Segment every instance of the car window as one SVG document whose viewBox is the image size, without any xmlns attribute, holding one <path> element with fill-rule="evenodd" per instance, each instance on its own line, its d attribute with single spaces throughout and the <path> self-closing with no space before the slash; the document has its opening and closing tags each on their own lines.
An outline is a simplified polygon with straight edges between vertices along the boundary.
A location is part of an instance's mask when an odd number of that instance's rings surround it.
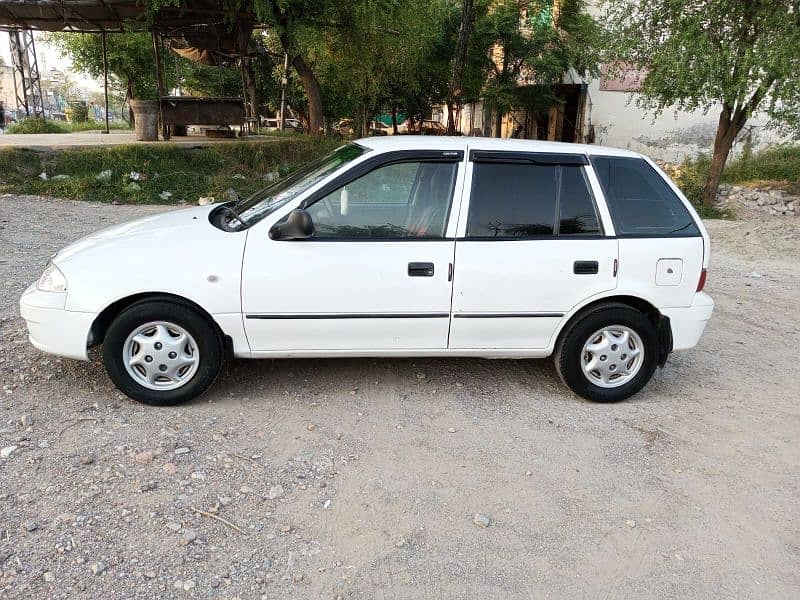
<svg viewBox="0 0 800 600">
<path fill-rule="evenodd" d="M 383 165 L 335 190 L 311 204 L 307 209 L 313 220 L 315 230 L 314 239 L 340 238 L 370 239 L 377 238 L 443 238 L 445 232 L 458 164 L 452 163 L 410 161 Z"/>
<path fill-rule="evenodd" d="M 249 198 L 236 204 L 233 208 L 238 212 L 237 220 L 248 227 L 262 219 L 295 198 L 332 173 L 361 156 L 369 150 L 356 144 L 348 144 L 321 158 L 306 164 L 290 175 L 265 188 L 254 194 Z"/>
<path fill-rule="evenodd" d="M 692 236 L 701 235 L 691 215 L 681 200 L 664 180 L 646 161 L 637 158 L 621 157 L 595 156 L 591 160 L 600 182 L 618 235 L 669 235 Z"/>
<path fill-rule="evenodd" d="M 468 237 L 487 238 L 510 238 L 553 235 L 556 212 L 556 167 L 549 165 L 519 164 L 488 162 L 475 162 L 473 168 L 473 178 L 467 232 Z"/>
<path fill-rule="evenodd" d="M 600 234 L 600 227 L 593 199 L 583 168 L 576 166 L 562 166 L 559 196 L 559 235 L 585 235 Z"/>
</svg>

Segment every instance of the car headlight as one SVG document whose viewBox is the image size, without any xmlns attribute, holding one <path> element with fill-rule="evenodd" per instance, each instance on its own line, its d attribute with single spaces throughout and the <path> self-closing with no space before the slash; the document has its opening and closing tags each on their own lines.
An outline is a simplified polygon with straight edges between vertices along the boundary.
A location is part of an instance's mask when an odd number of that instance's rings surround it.
<svg viewBox="0 0 800 600">
<path fill-rule="evenodd" d="M 46 292 L 63 292 L 67 290 L 67 282 L 65 277 L 55 264 L 49 264 L 40 277 L 37 283 L 37 289 Z"/>
</svg>

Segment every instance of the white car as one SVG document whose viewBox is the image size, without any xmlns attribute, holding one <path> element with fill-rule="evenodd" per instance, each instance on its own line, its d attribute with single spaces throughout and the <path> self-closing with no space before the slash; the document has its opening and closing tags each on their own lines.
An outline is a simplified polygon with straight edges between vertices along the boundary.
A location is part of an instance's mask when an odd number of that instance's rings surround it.
<svg viewBox="0 0 800 600">
<path fill-rule="evenodd" d="M 703 292 L 709 260 L 709 239 L 700 219 L 682 193 L 652 161 L 636 153 L 604 147 L 517 140 L 394 136 L 364 139 L 342 147 L 242 202 L 191 208 L 148 217 L 92 234 L 55 254 L 37 283 L 25 290 L 20 303 L 33 346 L 54 354 L 87 361 L 87 348 L 101 343 L 104 363 L 115 384 L 131 398 L 153 405 L 175 404 L 196 397 L 212 385 L 226 356 L 247 358 L 441 356 L 536 359 L 553 355 L 560 377 L 577 394 L 596 401 L 619 401 L 639 391 L 672 351 L 694 347 L 711 315 L 714 301 Z"/>
</svg>

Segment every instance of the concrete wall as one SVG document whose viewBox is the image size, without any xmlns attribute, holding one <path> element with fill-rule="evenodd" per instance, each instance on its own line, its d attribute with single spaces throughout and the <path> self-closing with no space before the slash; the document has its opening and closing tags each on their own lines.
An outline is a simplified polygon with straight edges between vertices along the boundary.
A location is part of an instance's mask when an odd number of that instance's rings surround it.
<svg viewBox="0 0 800 600">
<path fill-rule="evenodd" d="M 618 91 L 601 91 L 599 79 L 589 83 L 590 105 L 587 110 L 587 120 L 594 126 L 597 144 L 624 148 L 643 153 L 655 159 L 668 162 L 681 162 L 684 157 L 711 151 L 720 111 L 719 105 L 705 114 L 701 111 L 687 112 L 668 109 L 657 118 L 651 113 L 644 112 L 635 105 L 635 94 Z M 751 135 L 753 145 L 755 149 L 787 140 L 775 132 L 765 129 L 767 119 L 762 115 L 749 121 L 736 143 L 734 153 L 741 152 L 746 136 Z"/>
</svg>

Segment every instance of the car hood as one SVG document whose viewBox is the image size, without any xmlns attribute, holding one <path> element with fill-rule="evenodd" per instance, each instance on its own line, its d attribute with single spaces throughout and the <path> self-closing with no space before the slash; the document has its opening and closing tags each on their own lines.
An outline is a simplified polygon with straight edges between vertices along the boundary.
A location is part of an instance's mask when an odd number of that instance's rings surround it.
<svg viewBox="0 0 800 600">
<path fill-rule="evenodd" d="M 58 265 L 68 261 L 76 255 L 101 250 L 110 244 L 141 244 L 168 239 L 183 239 L 190 244 L 192 239 L 196 241 L 204 237 L 200 232 L 206 233 L 208 229 L 219 231 L 210 224 L 208 215 L 218 205 L 207 205 L 176 210 L 152 215 L 121 224 L 108 227 L 82 238 L 59 251 L 53 258 L 53 262 Z"/>
</svg>

